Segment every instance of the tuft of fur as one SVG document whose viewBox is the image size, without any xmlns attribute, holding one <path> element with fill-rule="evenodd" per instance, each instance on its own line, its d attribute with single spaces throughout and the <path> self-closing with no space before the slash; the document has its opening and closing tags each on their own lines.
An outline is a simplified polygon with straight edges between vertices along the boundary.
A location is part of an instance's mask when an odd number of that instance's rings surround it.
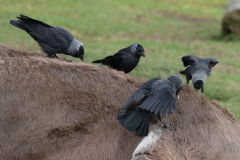
<svg viewBox="0 0 240 160">
<path fill-rule="evenodd" d="M 158 143 L 158 139 L 159 141 L 162 134 L 161 129 L 156 129 L 152 131 L 147 135 L 149 136 L 144 137 L 137 147 L 134 151 L 132 155 L 132 160 L 135 156 L 147 154 L 148 150 L 150 150 L 155 147 Z"/>
</svg>

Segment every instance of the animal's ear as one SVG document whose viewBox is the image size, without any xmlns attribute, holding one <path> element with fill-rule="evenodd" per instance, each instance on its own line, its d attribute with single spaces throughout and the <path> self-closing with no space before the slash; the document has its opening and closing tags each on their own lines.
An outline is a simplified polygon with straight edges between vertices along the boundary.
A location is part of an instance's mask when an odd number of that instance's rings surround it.
<svg viewBox="0 0 240 160">
<path fill-rule="evenodd" d="M 185 68 L 186 67 L 189 65 L 195 65 L 196 63 L 196 57 L 195 57 L 191 55 L 187 56 L 182 57 L 182 60 Z"/>
<path fill-rule="evenodd" d="M 218 63 L 219 63 L 216 59 L 212 58 L 209 60 L 209 68 L 215 67 L 214 66 Z"/>
</svg>

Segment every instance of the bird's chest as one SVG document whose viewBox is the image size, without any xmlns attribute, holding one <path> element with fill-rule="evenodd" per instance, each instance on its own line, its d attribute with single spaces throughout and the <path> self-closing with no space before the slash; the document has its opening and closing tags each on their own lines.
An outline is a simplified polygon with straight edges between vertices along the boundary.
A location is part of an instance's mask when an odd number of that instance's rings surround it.
<svg viewBox="0 0 240 160">
<path fill-rule="evenodd" d="M 131 58 L 127 58 L 127 60 L 126 58 L 124 62 L 123 60 L 123 65 L 130 68 L 134 67 L 138 64 L 139 60 L 140 59 Z"/>
</svg>

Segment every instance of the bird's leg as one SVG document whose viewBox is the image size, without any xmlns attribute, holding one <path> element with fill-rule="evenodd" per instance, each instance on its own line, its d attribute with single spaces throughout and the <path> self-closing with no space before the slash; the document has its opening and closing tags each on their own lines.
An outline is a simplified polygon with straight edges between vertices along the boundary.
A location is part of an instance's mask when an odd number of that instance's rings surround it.
<svg viewBox="0 0 240 160">
<path fill-rule="evenodd" d="M 170 130 L 172 130 L 172 128 L 165 123 L 162 119 L 160 115 L 158 115 L 158 119 L 165 125 L 162 127 L 165 127 Z"/>
<path fill-rule="evenodd" d="M 201 91 L 203 94 L 204 90 L 204 83 L 201 88 Z"/>
<path fill-rule="evenodd" d="M 59 57 L 55 54 L 53 54 L 54 57 L 59 59 Z"/>
<path fill-rule="evenodd" d="M 187 74 L 186 76 L 186 84 L 189 84 L 189 82 L 191 79 Z"/>
<path fill-rule="evenodd" d="M 159 120 L 166 126 L 163 126 L 170 130 L 172 130 L 172 128 L 166 124 L 163 120 Z"/>
</svg>

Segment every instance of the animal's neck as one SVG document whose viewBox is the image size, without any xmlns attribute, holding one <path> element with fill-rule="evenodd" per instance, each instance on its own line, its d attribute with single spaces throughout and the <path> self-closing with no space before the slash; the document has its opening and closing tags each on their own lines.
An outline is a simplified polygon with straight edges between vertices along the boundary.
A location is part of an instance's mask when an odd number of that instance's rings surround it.
<svg viewBox="0 0 240 160">
<path fill-rule="evenodd" d="M 80 46 L 79 40 L 78 42 L 75 38 L 70 44 L 68 49 L 68 53 L 71 55 L 76 54 Z"/>
</svg>

